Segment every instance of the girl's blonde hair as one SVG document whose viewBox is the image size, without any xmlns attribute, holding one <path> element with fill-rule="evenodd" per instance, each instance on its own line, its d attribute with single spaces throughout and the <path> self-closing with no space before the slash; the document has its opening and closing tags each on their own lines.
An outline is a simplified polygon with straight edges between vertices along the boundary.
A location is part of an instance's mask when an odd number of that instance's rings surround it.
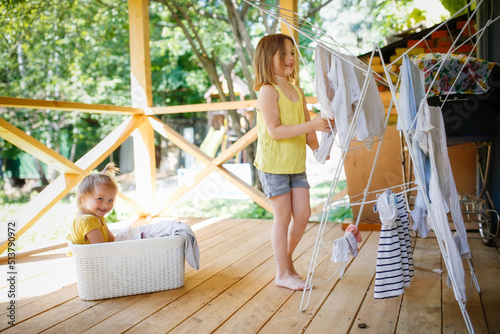
<svg viewBox="0 0 500 334">
<path fill-rule="evenodd" d="M 285 50 L 285 41 L 288 40 L 294 44 L 293 40 L 290 36 L 283 34 L 271 34 L 263 37 L 259 42 L 256 48 L 254 56 L 254 62 L 255 80 L 253 90 L 258 92 L 262 86 L 268 84 L 275 84 L 277 83 L 273 68 L 273 56 L 279 51 L 281 61 L 284 65 L 284 58 L 281 52 Z M 296 73 L 294 69 L 291 75 L 287 77 L 287 82 L 292 83 L 295 78 Z"/>
<path fill-rule="evenodd" d="M 77 206 L 79 211 L 81 211 L 83 199 L 87 196 L 92 195 L 96 187 L 100 185 L 108 187 L 112 189 L 116 192 L 118 191 L 118 186 L 115 177 L 119 170 L 113 162 L 109 162 L 101 172 L 85 176 L 78 186 L 77 195 Z"/>
</svg>

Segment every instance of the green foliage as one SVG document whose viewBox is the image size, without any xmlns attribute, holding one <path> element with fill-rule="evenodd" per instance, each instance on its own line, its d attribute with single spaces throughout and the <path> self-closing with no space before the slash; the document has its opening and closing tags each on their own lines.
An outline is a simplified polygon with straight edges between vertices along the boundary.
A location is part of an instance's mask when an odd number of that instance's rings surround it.
<svg viewBox="0 0 500 334">
<path fill-rule="evenodd" d="M 445 8 L 450 12 L 450 15 L 453 15 L 459 11 L 469 3 L 471 2 L 467 0 L 440 0 L 440 1 Z M 477 6 L 474 4 L 469 8 L 473 9 Z"/>
<path fill-rule="evenodd" d="M 0 4 L 0 58 L 0 95 L 4 96 L 121 105 L 129 104 L 130 98 L 129 60 L 128 53 L 128 22 L 126 2 L 116 2 L 112 5 L 101 2 L 85 0 L 75 1 L 55 1 L 34 0 Z M 122 121 L 122 117 L 104 115 L 71 113 L 62 111 L 19 109 L 7 109 L 1 113 L 6 120 L 48 146 L 58 151 L 63 141 L 60 135 L 63 129 L 69 130 L 70 137 L 65 140 L 92 147 L 113 129 Z M 4 140 L 0 140 L 1 158 L 14 157 L 20 151 Z M 95 126 L 95 131 L 87 131 L 91 126 Z"/>
</svg>

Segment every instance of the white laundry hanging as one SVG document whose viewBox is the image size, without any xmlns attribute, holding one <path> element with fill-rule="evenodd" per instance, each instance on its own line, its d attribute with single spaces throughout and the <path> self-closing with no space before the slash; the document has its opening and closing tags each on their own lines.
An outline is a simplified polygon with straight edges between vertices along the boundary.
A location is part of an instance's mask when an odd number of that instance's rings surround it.
<svg viewBox="0 0 500 334">
<path fill-rule="evenodd" d="M 293 38 L 292 31 L 296 31 L 310 40 L 319 44 L 342 48 L 342 46 L 318 28 L 313 26 L 306 20 L 300 21 L 304 23 L 300 26 L 287 22 L 287 17 L 281 15 L 281 11 L 272 12 L 261 7 L 267 5 L 260 2 L 253 2 L 249 0 L 242 0 L 252 5 L 258 7 L 269 15 L 274 17 L 287 26 Z M 314 247 L 306 283 L 309 287 L 313 285 L 314 270 L 316 266 L 320 247 L 324 245 L 322 240 L 329 211 L 332 207 L 331 203 L 326 201 L 316 241 L 316 246 Z M 377 51 L 380 56 L 385 74 L 384 82 L 386 83 L 391 91 L 392 98 L 389 113 L 393 102 L 398 110 L 398 115 L 403 118 L 400 112 L 400 107 L 398 103 L 396 90 L 393 84 L 389 68 L 393 66 L 400 58 L 405 56 L 415 47 L 412 47 L 400 57 L 387 66 L 384 62 L 379 45 L 374 45 L 372 56 Z M 453 284 L 455 295 L 459 300 L 459 294 L 455 288 L 457 285 L 451 266 L 446 249 L 444 247 L 439 237 L 438 242 L 446 266 L 449 270 L 449 274 Z M 304 311 L 308 305 L 313 289 L 306 289 L 303 293 L 300 309 Z M 460 307 L 469 332 L 473 332 L 472 325 L 464 303 L 458 302 Z M 410 153 L 413 164 L 415 159 L 411 151 L 413 134 L 407 129 L 402 131 L 405 141 L 410 148 Z M 331 193 L 336 187 L 340 173 L 338 168 L 334 176 L 328 199 L 331 200 L 333 196 Z M 437 26 L 422 39 L 423 41 L 448 22 L 446 21 Z M 420 172 L 416 172 L 416 178 L 419 183 L 419 190 L 424 190 L 421 185 L 423 177 Z M 429 220 L 436 221 L 436 215 L 435 208 L 429 211 L 430 215 Z M 425 208 L 431 207 L 427 193 L 424 198 Z M 342 147 L 342 156 L 340 164 L 344 161 L 346 152 L 345 147 Z M 481 1 L 472 12 L 471 17 L 473 17 L 480 6 Z M 476 2 L 472 1 L 465 6 L 462 10 L 469 8 Z M 473 37 L 479 34 L 480 38 L 485 28 L 481 28 Z M 364 194 L 368 193 L 371 177 L 371 174 Z M 457 42 L 454 41 L 450 49 L 450 53 Z M 345 144 L 349 145 L 352 137 L 347 139 Z M 475 279 L 475 275 L 472 266 L 470 271 Z M 298 21 L 290 17 L 290 22 L 298 22 Z M 436 229 L 436 235 L 443 233 Z M 378 152 L 377 153 L 374 164 L 375 165 L 377 160 Z M 449 20 L 454 18 L 457 14 L 454 14 Z M 304 63 L 302 56 L 299 51 L 299 55 Z M 353 66 L 359 66 L 359 63 L 353 64 Z M 499 18 L 495 18 L 492 22 L 496 21 Z M 301 28 L 307 26 L 306 30 Z M 365 196 L 363 203 L 367 200 Z M 305 298 L 308 293 L 309 297 Z M 308 71 L 307 66 L 304 67 Z M 374 169 L 372 166 L 372 174 Z M 298 15 L 294 12 L 293 15 Z M 471 40 L 470 37 L 467 41 Z M 417 168 L 421 167 L 416 165 Z"/>
<path fill-rule="evenodd" d="M 373 139 L 382 135 L 384 131 L 384 122 L 385 116 L 384 107 L 373 76 L 369 82 L 364 99 L 360 100 L 361 90 L 369 68 L 353 56 L 342 54 L 335 51 L 326 49 L 323 45 L 317 44 L 315 51 L 316 83 L 316 91 L 318 100 L 320 104 L 322 117 L 335 119 L 336 128 L 339 134 L 341 146 L 346 145 L 348 130 L 353 118 L 356 105 L 361 102 L 361 111 L 356 123 L 356 136 L 358 140 L 365 140 L 368 148 L 371 148 Z M 357 62 L 357 67 L 352 65 Z"/>
<path fill-rule="evenodd" d="M 437 178 L 439 185 L 438 191 L 440 192 L 443 199 L 443 204 L 445 212 L 451 211 L 452 218 L 456 231 L 455 239 L 460 251 L 463 256 L 470 256 L 470 250 L 467 239 L 466 230 L 461 210 L 457 191 L 449 159 L 447 145 L 444 121 L 442 115 L 441 108 L 437 107 L 430 107 L 425 100 L 418 114 L 414 138 L 418 143 L 423 152 L 430 157 L 431 172 L 437 173 Z"/>
</svg>

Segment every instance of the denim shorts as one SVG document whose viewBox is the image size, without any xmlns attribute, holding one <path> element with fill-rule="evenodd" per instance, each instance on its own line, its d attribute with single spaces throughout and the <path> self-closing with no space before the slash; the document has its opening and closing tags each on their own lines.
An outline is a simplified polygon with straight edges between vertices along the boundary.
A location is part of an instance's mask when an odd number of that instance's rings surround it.
<svg viewBox="0 0 500 334">
<path fill-rule="evenodd" d="M 290 193 L 292 188 L 310 188 L 307 178 L 307 176 L 305 172 L 298 174 L 274 174 L 258 171 L 259 178 L 264 192 L 267 198 L 269 198 L 284 194 Z"/>
</svg>

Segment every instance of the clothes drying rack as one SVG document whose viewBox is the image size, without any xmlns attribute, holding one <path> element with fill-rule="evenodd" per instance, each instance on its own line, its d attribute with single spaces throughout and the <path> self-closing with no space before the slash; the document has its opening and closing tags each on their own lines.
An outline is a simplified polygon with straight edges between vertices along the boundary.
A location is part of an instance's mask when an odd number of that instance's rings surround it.
<svg viewBox="0 0 500 334">
<path fill-rule="evenodd" d="M 417 43 L 397 59 L 386 65 L 379 45 L 374 45 L 367 66 L 356 58 L 360 62 L 352 62 L 347 59 L 341 59 L 349 62 L 355 67 L 365 72 L 366 76 L 361 92 L 361 96 L 355 110 L 354 115 L 350 124 L 346 140 L 340 145 L 336 137 L 335 142 L 341 149 L 341 154 L 323 210 L 308 272 L 306 282 L 307 287 L 325 283 L 334 277 L 341 269 L 341 277 L 345 268 L 345 262 L 327 281 L 316 283 L 313 279 L 320 248 L 331 243 L 323 241 L 324 232 L 330 211 L 335 208 L 346 205 L 350 206 L 360 205 L 355 225 L 359 225 L 363 209 L 371 201 L 367 201 L 368 195 L 372 193 L 382 193 L 388 188 L 370 191 L 370 187 L 381 148 L 385 133 L 377 140 L 379 143 L 369 177 L 363 193 L 343 200 L 350 200 L 349 204 L 333 200 L 335 190 L 339 181 L 341 171 L 351 143 L 354 139 L 355 127 L 362 108 L 362 104 L 371 78 L 389 87 L 391 95 L 391 99 L 385 120 L 384 129 L 387 128 L 392 108 L 396 108 L 398 117 L 402 119 L 404 124 L 411 124 L 411 127 L 405 127 L 401 130 L 410 155 L 411 163 L 416 163 L 412 147 L 417 144 L 412 138 L 412 132 L 415 126 L 415 120 L 405 120 L 405 115 L 400 112 L 400 103 L 397 97 L 397 91 L 401 81 L 400 76 L 389 69 L 420 43 Z M 292 37 L 294 30 L 311 41 L 333 50 L 341 50 L 347 54 L 352 55 L 346 48 L 318 28 L 307 21 L 299 17 L 297 13 L 286 11 L 278 7 L 259 2 L 242 0 L 259 9 L 287 26 Z M 451 267 L 450 256 L 440 236 L 439 221 L 436 213 L 430 204 L 429 196 L 424 194 L 424 201 L 428 212 L 429 222 L 435 233 L 444 262 L 448 271 L 448 275 L 453 290 L 469 333 L 475 333 L 466 307 L 467 301 L 460 297 L 464 295 L 457 287 L 457 280 Z M 445 58 L 459 47 L 476 39 L 473 50 L 486 29 L 495 21 L 500 18 L 490 19 L 484 27 L 458 45 L 458 40 L 483 2 L 483 0 L 470 2 L 459 12 L 437 26 L 419 41 L 425 43 L 431 34 L 444 26 L 460 12 L 467 10 L 476 2 L 476 7 L 457 37 L 453 42 L 448 51 Z M 423 176 L 418 168 L 414 168 L 415 182 L 401 184 L 406 189 L 402 192 L 408 192 L 417 190 L 425 192 L 423 186 Z M 303 291 L 300 306 L 300 311 L 305 311 L 308 305 L 314 289 L 310 288 Z M 380 57 L 384 71 L 384 77 L 371 70 L 372 61 L 377 53 Z M 467 256 L 467 261 L 470 269 L 471 279 L 477 291 L 481 292 L 475 273 L 471 257 Z M 300 50 L 301 47 L 294 38 L 294 43 L 297 47 L 299 56 L 313 84 L 314 82 Z M 464 226 L 458 226 L 454 221 L 457 231 L 465 231 Z M 441 72 L 444 63 L 438 63 L 439 67 L 437 73 Z M 399 79 L 393 84 L 391 76 L 395 76 Z M 362 196 L 362 200 L 354 201 L 356 196 Z M 425 100 L 430 92 L 427 91 L 424 98 Z M 471 56 L 472 51 L 468 54 L 467 59 Z M 447 220 L 446 228 L 450 229 Z M 436 80 L 437 75 L 432 80 Z"/>
</svg>

